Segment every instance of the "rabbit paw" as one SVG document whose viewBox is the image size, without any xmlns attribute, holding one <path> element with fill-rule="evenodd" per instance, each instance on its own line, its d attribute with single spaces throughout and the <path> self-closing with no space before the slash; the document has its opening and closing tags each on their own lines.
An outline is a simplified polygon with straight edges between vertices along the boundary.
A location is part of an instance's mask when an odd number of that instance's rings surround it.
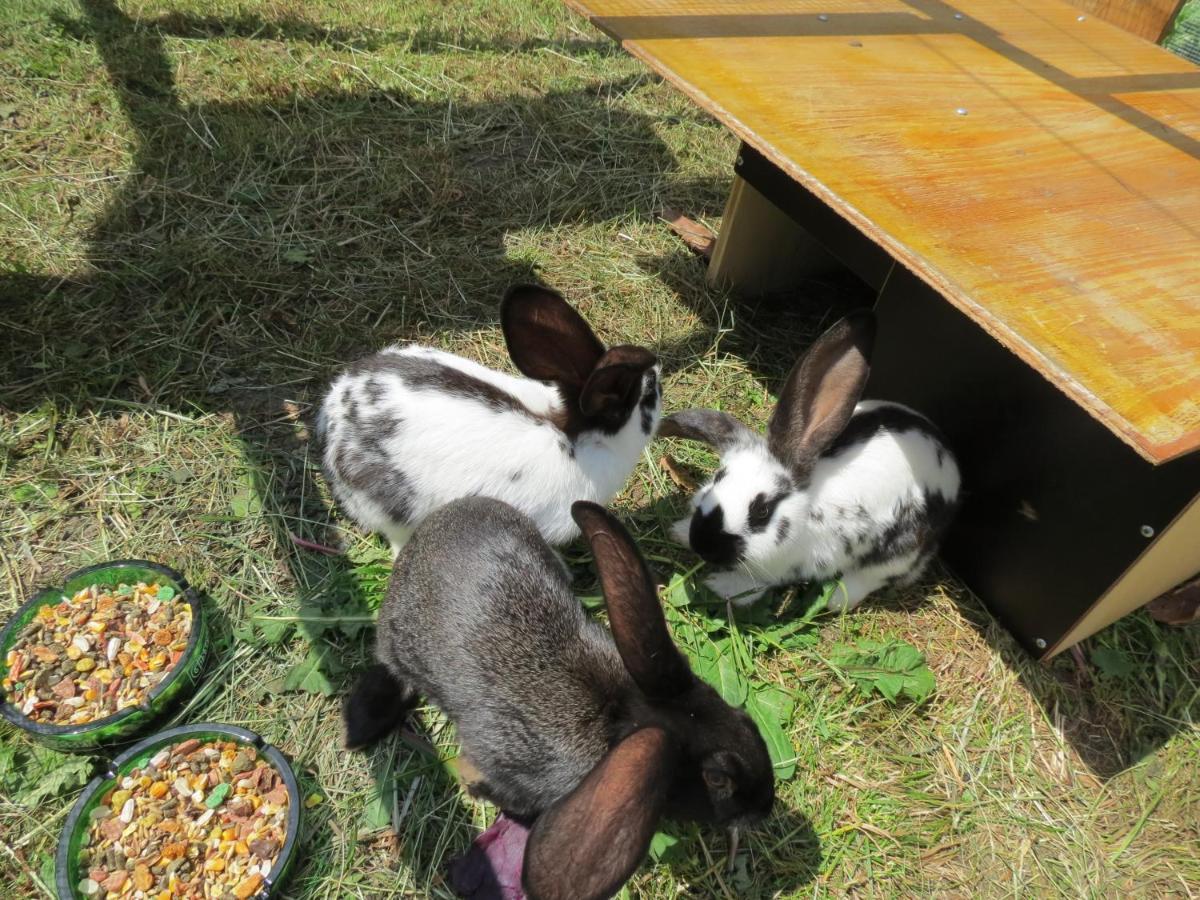
<svg viewBox="0 0 1200 900">
<path fill-rule="evenodd" d="M 682 546 L 689 547 L 689 535 L 691 516 L 679 520 L 669 527 L 669 533 L 673 540 Z"/>
<path fill-rule="evenodd" d="M 736 606 L 742 607 L 751 605 L 761 597 L 766 588 L 748 575 L 738 570 L 714 573 L 705 580 L 705 584 L 718 595 L 730 601 Z"/>
<path fill-rule="evenodd" d="M 383 533 L 388 540 L 392 551 L 392 557 L 394 561 L 397 558 L 413 533 L 413 528 L 401 526 L 393 526 Z"/>
<path fill-rule="evenodd" d="M 868 595 L 882 587 L 886 582 L 885 577 L 869 572 L 851 572 L 841 577 L 827 603 L 827 608 L 835 612 L 850 611 L 859 605 Z"/>
</svg>

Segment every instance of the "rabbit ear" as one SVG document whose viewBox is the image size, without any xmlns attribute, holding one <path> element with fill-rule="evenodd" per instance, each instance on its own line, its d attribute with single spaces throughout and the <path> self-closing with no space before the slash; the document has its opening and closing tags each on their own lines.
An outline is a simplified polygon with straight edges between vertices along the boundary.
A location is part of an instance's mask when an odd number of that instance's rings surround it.
<svg viewBox="0 0 1200 900">
<path fill-rule="evenodd" d="M 738 443 L 746 444 L 758 439 L 758 435 L 730 414 L 715 410 L 699 409 L 689 409 L 672 414 L 661 420 L 657 434 L 658 437 L 677 437 L 700 441 L 709 444 L 722 453 Z"/>
<path fill-rule="evenodd" d="M 635 543 L 619 521 L 599 505 L 586 501 L 576 501 L 571 508 L 572 516 L 591 545 L 600 577 L 612 634 L 623 663 L 640 690 L 650 698 L 662 699 L 678 696 L 692 685 L 693 677 L 690 669 L 671 639 L 650 573 Z"/>
<path fill-rule="evenodd" d="M 829 328 L 794 366 L 789 374 L 768 427 L 768 445 L 775 456 L 798 473 L 806 475 L 820 455 L 840 434 L 848 422 L 865 386 L 870 371 L 869 362 L 875 331 L 874 315 L 868 309 L 849 314 Z"/>
<path fill-rule="evenodd" d="M 634 346 L 619 346 L 610 349 L 602 355 L 583 388 L 579 401 L 583 414 L 590 416 L 597 415 L 609 409 L 625 410 L 638 399 L 644 373 L 657 362 L 656 356 L 648 350 Z"/>
<path fill-rule="evenodd" d="M 581 390 L 606 349 L 588 324 L 556 291 L 537 285 L 516 285 L 508 291 L 501 303 L 501 324 L 510 356 L 519 371 L 528 377 L 541 381 L 562 382 Z"/>
<path fill-rule="evenodd" d="M 647 727 L 634 732 L 615 745 L 572 792 L 559 800 L 535 821 L 525 852 L 523 883 L 531 900 L 602 900 L 615 894 L 644 859 L 662 810 L 676 753 L 669 736 L 659 727 Z"/>
</svg>

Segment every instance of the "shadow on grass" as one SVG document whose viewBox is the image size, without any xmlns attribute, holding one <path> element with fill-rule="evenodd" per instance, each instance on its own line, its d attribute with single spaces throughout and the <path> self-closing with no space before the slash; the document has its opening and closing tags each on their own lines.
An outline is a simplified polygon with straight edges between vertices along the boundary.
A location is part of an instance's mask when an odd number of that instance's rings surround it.
<svg viewBox="0 0 1200 900">
<path fill-rule="evenodd" d="M 771 828 L 772 836 L 751 834 L 751 853 L 760 852 L 771 859 L 770 866 L 758 865 L 750 873 L 749 886 L 736 892 L 738 896 L 784 896 L 811 883 L 820 872 L 823 858 L 819 838 L 807 816 L 792 809 L 778 808 L 765 826 Z M 740 854 L 735 864 L 734 874 L 741 872 Z"/>
<path fill-rule="evenodd" d="M 358 843 L 366 853 L 379 853 L 393 861 L 399 860 L 412 875 L 417 888 L 430 893 L 436 887 L 443 888 L 447 862 L 467 849 L 475 836 L 470 803 L 451 769 L 454 764 L 440 759 L 418 717 L 410 715 L 401 729 L 367 750 L 372 771 L 372 792 L 363 813 Z"/>
<path fill-rule="evenodd" d="M 570 55 L 595 55 L 614 56 L 624 52 L 611 40 L 559 40 L 498 38 L 485 40 L 429 29 L 398 31 L 328 27 L 300 17 L 286 15 L 271 19 L 249 13 L 225 16 L 203 16 L 173 11 L 156 18 L 141 19 L 138 24 L 168 36 L 191 39 L 236 38 L 310 43 L 364 51 L 374 51 L 389 47 L 402 49 L 407 53 L 489 52 L 526 52 L 544 50 Z M 72 20 L 62 19 L 60 24 L 65 34 L 87 40 L 88 33 Z"/>
<path fill-rule="evenodd" d="M 412 874 L 418 889 L 430 891 L 436 888 L 448 890 L 446 882 L 449 861 L 465 853 L 481 829 L 472 822 L 469 796 L 446 764 L 438 760 L 423 735 L 411 730 L 411 718 L 403 731 L 391 736 L 369 750 L 374 791 L 364 816 L 364 830 L 358 841 L 369 852 L 377 852 L 399 859 Z M 730 870 L 726 867 L 728 840 L 722 831 L 663 821 L 658 830 L 677 841 L 656 863 L 669 868 L 675 877 L 707 896 L 768 897 L 796 890 L 816 879 L 822 859 L 819 839 L 809 819 L 800 812 L 778 805 L 770 818 L 754 829 L 743 831 L 739 851 Z M 414 810 L 424 810 L 421 821 L 414 821 Z M 640 871 L 656 864 L 648 860 Z"/>
<path fill-rule="evenodd" d="M 753 829 L 743 829 L 740 834 L 737 853 L 733 860 L 728 859 L 728 835 L 722 831 L 666 821 L 660 822 L 659 831 L 678 842 L 667 847 L 656 864 L 668 868 L 679 882 L 691 885 L 689 896 L 755 898 L 792 896 L 814 880 L 820 872 L 822 857 L 820 841 L 807 816 L 777 803 L 772 815 Z"/>
<path fill-rule="evenodd" d="M 1048 721 L 1096 776 L 1106 781 L 1153 755 L 1181 730 L 1194 728 L 1200 713 L 1200 662 L 1196 655 L 1196 631 L 1156 624 L 1144 611 L 1136 612 L 1079 644 L 1085 665 L 1082 669 L 1068 652 L 1044 664 L 1030 657 L 973 597 L 959 602 L 974 626 L 1044 710 Z"/>
<path fill-rule="evenodd" d="M 536 278 L 536 265 L 509 255 L 505 241 L 513 233 L 562 220 L 595 221 L 656 205 L 661 180 L 676 164 L 648 117 L 619 111 L 608 100 L 641 81 L 601 82 L 576 91 L 519 94 L 476 104 L 433 101 L 395 91 L 332 91 L 280 97 L 278 102 L 181 102 L 163 34 L 312 40 L 365 46 L 394 36 L 329 29 L 292 19 L 162 17 L 145 22 L 129 17 L 110 0 L 83 0 L 83 18 L 59 21 L 64 33 L 96 46 L 137 139 L 133 172 L 92 233 L 89 272 L 53 278 L 25 272 L 0 277 L 8 327 L 0 342 L 4 405 L 14 410 L 34 409 L 47 398 L 63 398 L 80 409 L 103 408 L 112 401 L 183 413 L 231 413 L 279 546 L 291 548 L 292 535 L 320 543 L 336 543 L 298 422 L 332 370 L 400 335 L 448 329 L 471 330 L 496 321 L 498 297 L 510 282 Z M 293 549 L 286 560 L 306 601 L 299 618 L 318 618 L 328 611 L 321 596 L 353 579 L 344 559 Z M 712 195 L 711 184 L 678 182 L 674 191 Z M 478 49 L 531 50 L 538 46 L 500 41 Z M 437 35 L 407 35 L 408 44 L 441 44 Z M 323 631 L 301 626 L 320 648 Z M 591 45 L 550 49 L 589 52 Z"/>
<path fill-rule="evenodd" d="M 64 36 L 96 47 L 135 137 L 132 172 L 89 236 L 86 268 L 67 276 L 18 271 L 0 275 L 5 324 L 0 340 L 0 403 L 15 412 L 35 409 L 49 399 L 83 411 L 144 410 L 227 415 L 241 441 L 255 489 L 296 586 L 298 628 L 315 647 L 321 678 L 338 691 L 364 653 L 362 629 L 318 624 L 332 611 L 363 610 L 370 600 L 351 561 L 295 548 L 291 536 L 336 545 L 301 425 L 332 370 L 394 339 L 452 329 L 470 331 L 496 322 L 498 298 L 511 282 L 537 278 L 537 265 L 508 250 L 511 235 L 563 221 L 594 222 L 659 207 L 666 177 L 673 197 L 700 199 L 717 195 L 711 182 L 683 179 L 651 116 L 624 112 L 610 100 L 641 84 L 642 78 L 594 82 L 576 90 L 539 92 L 514 81 L 511 95 L 477 103 L 430 99 L 428 90 L 278 91 L 273 100 L 182 102 L 164 35 L 302 40 L 365 49 L 395 43 L 422 54 L 462 45 L 451 36 L 429 33 L 397 35 L 325 28 L 298 20 L 169 16 L 141 22 L 109 0 L 81 0 L 82 17 L 58 20 Z M 464 48 L 505 52 L 616 53 L 607 42 L 500 41 Z M 318 857 L 331 838 L 312 835 L 296 880 L 318 877 Z M 225 623 L 217 651 L 233 648 L 241 623 Z"/>
<path fill-rule="evenodd" d="M 683 305 L 691 307 L 704 324 L 682 343 L 659 348 L 666 368 L 684 368 L 705 354 L 716 333 L 726 329 L 721 337 L 720 352 L 740 358 L 771 393 L 777 395 L 793 363 L 823 329 L 852 309 L 874 306 L 874 292 L 848 271 L 802 281 L 790 293 L 731 300 L 726 292 L 707 286 L 705 260 L 682 249 L 663 256 L 647 256 L 638 261 L 642 270 L 663 282 Z"/>
</svg>

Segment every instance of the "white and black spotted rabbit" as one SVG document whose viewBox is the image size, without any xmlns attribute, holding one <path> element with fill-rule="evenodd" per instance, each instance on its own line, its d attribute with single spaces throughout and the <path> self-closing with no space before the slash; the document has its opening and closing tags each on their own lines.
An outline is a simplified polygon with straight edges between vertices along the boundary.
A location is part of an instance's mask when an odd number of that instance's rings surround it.
<svg viewBox="0 0 1200 900">
<path fill-rule="evenodd" d="M 675 524 L 671 533 L 711 564 L 727 568 L 709 578 L 708 583 L 719 595 L 746 603 L 754 602 L 767 587 L 840 577 L 842 583 L 829 604 L 834 608 L 852 608 L 877 589 L 914 582 L 933 555 L 958 503 L 960 473 L 936 426 L 915 411 L 895 403 L 859 400 L 867 379 L 874 332 L 874 315 L 865 311 L 847 316 L 828 329 L 793 367 L 782 390 L 765 439 L 728 414 L 710 410 L 687 410 L 664 418 L 659 434 L 706 441 L 720 452 L 722 464 L 712 479 L 695 493 L 693 515 Z"/>
<path fill-rule="evenodd" d="M 662 409 L 657 356 L 637 345 L 605 348 L 582 317 L 558 293 L 541 286 L 523 285 L 512 288 L 501 303 L 501 321 L 510 356 L 524 378 L 492 370 L 465 358 L 420 345 L 391 347 L 353 364 L 333 382 L 318 414 L 317 433 L 323 443 L 322 468 L 343 513 L 365 528 L 386 535 L 397 553 L 414 527 L 439 506 L 462 496 L 483 495 L 503 500 L 531 517 L 547 540 L 559 546 L 579 535 L 568 508 L 572 500 L 585 499 L 605 504 L 621 489 L 657 426 Z"/>
<path fill-rule="evenodd" d="M 472 788 L 511 816 L 534 821 L 524 853 L 524 887 L 531 900 L 599 900 L 613 895 L 642 861 L 661 816 L 731 826 L 752 823 L 768 815 L 774 801 L 773 766 L 759 731 L 747 714 L 728 705 L 713 688 L 696 678 L 671 639 L 651 576 L 633 540 L 615 518 L 594 503 L 576 502 L 570 509 L 594 551 L 612 633 L 584 614 L 565 570 L 529 518 L 497 500 L 468 497 L 434 512 L 416 531 L 397 560 L 379 618 L 375 652 L 378 664 L 361 679 L 344 706 L 347 746 L 360 747 L 390 733 L 419 695 L 436 704 L 455 725 L 463 755 L 481 776 Z"/>
</svg>

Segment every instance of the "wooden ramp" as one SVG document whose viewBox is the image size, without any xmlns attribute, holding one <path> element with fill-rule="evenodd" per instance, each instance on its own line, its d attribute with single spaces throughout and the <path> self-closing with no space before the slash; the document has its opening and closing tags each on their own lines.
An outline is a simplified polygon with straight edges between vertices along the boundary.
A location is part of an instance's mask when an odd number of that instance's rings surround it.
<svg viewBox="0 0 1200 900">
<path fill-rule="evenodd" d="M 1200 69 L 1102 19 L 1056 0 L 571 0 L 571 4 L 674 84 L 1074 400 L 1151 463 L 1162 463 L 1200 448 Z"/>
</svg>

